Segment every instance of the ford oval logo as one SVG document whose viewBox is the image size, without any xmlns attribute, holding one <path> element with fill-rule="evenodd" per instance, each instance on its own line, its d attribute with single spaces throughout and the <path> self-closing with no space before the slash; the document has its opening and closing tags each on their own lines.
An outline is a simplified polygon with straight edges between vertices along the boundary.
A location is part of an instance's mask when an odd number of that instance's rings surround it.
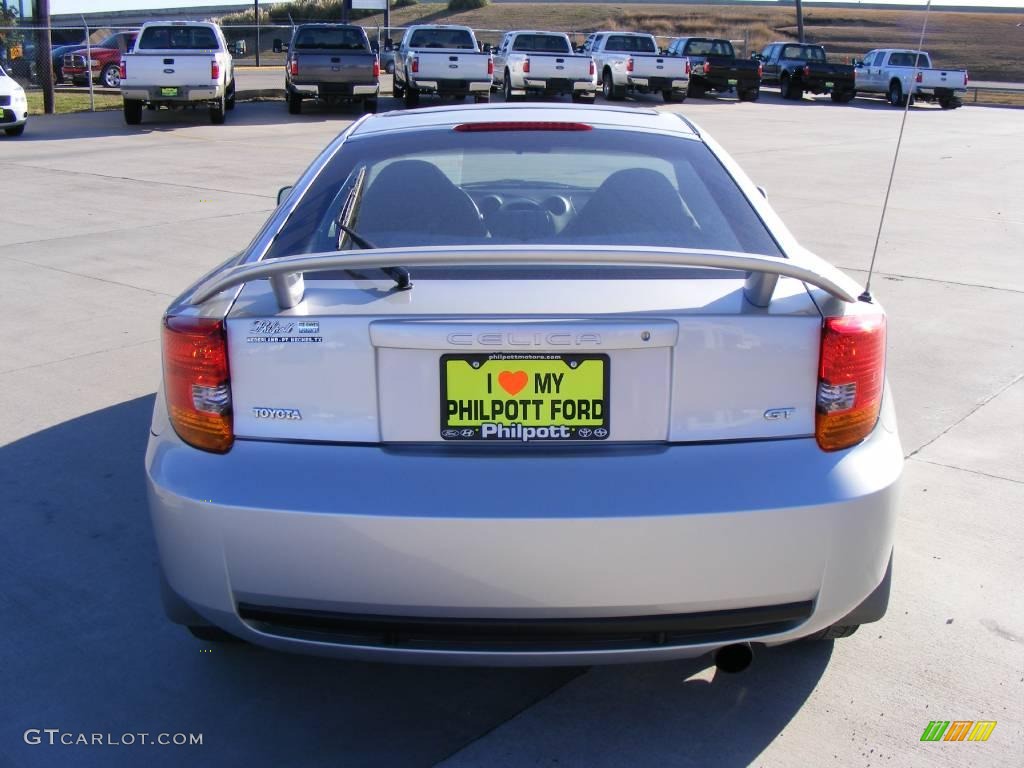
<svg viewBox="0 0 1024 768">
<path fill-rule="evenodd" d="M 162 71 L 166 74 L 172 74 L 176 71 L 173 69 L 167 68 L 169 69 L 165 69 Z"/>
</svg>

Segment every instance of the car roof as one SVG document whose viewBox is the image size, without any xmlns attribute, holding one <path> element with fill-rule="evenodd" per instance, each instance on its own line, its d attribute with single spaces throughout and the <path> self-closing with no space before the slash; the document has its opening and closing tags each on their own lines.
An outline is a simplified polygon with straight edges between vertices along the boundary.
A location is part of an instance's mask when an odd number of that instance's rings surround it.
<svg viewBox="0 0 1024 768">
<path fill-rule="evenodd" d="M 461 106 L 446 106 L 423 109 L 394 111 L 370 116 L 354 128 L 352 137 L 399 131 L 411 131 L 473 123 L 513 121 L 520 122 L 580 122 L 602 127 L 673 134 L 682 137 L 699 138 L 699 134 L 685 118 L 678 114 L 650 109 L 615 107 L 602 105 L 542 104 L 485 104 Z"/>
</svg>

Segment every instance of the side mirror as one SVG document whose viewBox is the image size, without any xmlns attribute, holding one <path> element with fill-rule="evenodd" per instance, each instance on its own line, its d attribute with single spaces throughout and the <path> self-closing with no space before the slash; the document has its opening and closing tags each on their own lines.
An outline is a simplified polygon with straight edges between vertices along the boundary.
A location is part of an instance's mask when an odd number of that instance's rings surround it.
<svg viewBox="0 0 1024 768">
<path fill-rule="evenodd" d="M 482 49 L 483 53 L 491 53 L 492 51 L 492 47 L 490 43 L 484 43 Z"/>
<path fill-rule="evenodd" d="M 763 198 L 767 200 L 768 199 L 768 195 L 764 187 L 758 186 L 757 187 L 758 191 L 759 191 Z"/>
<path fill-rule="evenodd" d="M 863 61 L 859 59 L 854 58 L 852 61 L 852 66 L 857 67 L 862 67 L 863 65 Z"/>
<path fill-rule="evenodd" d="M 293 187 L 291 185 L 282 187 L 278 190 L 277 197 L 277 205 L 280 206 L 281 204 L 288 196 Z"/>
<path fill-rule="evenodd" d="M 755 53 L 751 54 L 751 59 L 757 61 L 762 61 L 763 59 L 762 55 L 759 53 Z"/>
</svg>

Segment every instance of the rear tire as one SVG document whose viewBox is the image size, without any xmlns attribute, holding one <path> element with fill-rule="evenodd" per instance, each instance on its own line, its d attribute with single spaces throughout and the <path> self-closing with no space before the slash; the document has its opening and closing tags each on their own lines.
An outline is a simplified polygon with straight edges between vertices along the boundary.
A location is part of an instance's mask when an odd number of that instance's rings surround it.
<svg viewBox="0 0 1024 768">
<path fill-rule="evenodd" d="M 6 135 L 14 137 L 20 136 L 24 133 L 26 125 L 24 122 L 23 124 L 16 126 L 4 129 Z"/>
<path fill-rule="evenodd" d="M 234 79 L 228 84 L 227 88 L 226 109 L 229 110 L 234 110 L 236 103 L 236 89 Z"/>
<path fill-rule="evenodd" d="M 414 108 L 418 106 L 419 102 L 419 92 L 413 89 L 409 88 L 404 90 L 404 103 L 406 108 Z"/>
<path fill-rule="evenodd" d="M 507 69 L 504 73 L 502 84 L 502 93 L 504 101 L 509 103 L 513 101 L 512 87 L 511 86 L 510 72 Z"/>
<path fill-rule="evenodd" d="M 960 107 L 963 103 L 961 99 L 953 96 L 945 96 L 939 98 L 940 107 L 944 110 L 955 109 Z"/>
<path fill-rule="evenodd" d="M 783 78 L 781 86 L 783 98 L 789 100 L 802 100 L 803 96 L 803 86 L 793 77 L 787 75 Z"/>
<path fill-rule="evenodd" d="M 374 99 L 367 99 L 363 100 L 363 110 L 365 113 L 372 114 L 376 113 L 378 109 L 378 101 L 375 97 Z"/>
<path fill-rule="evenodd" d="M 615 85 L 610 68 L 606 69 L 603 74 L 602 81 L 602 95 L 608 101 L 616 101 L 621 100 L 624 96 L 625 88 Z"/>
<path fill-rule="evenodd" d="M 301 114 L 302 108 L 302 98 L 296 93 L 293 92 L 288 94 L 287 103 L 289 113 L 295 115 Z"/>
<path fill-rule="evenodd" d="M 760 91 L 759 86 L 754 88 L 748 89 L 738 92 L 738 99 L 741 101 L 756 101 L 759 99 Z"/>
<path fill-rule="evenodd" d="M 687 91 L 687 96 L 691 98 L 700 98 L 704 96 L 706 92 L 706 87 L 702 82 L 691 78 L 688 84 Z"/>
<path fill-rule="evenodd" d="M 135 100 L 124 100 L 123 105 L 123 111 L 126 124 L 131 125 L 137 125 L 141 124 L 142 118 L 142 109 L 143 105 L 141 101 Z"/>
<path fill-rule="evenodd" d="M 804 638 L 804 640 L 809 641 L 834 640 L 849 637 L 859 629 L 860 625 L 834 625 Z"/>
<path fill-rule="evenodd" d="M 674 90 L 670 89 L 664 89 L 662 92 L 662 98 L 665 103 L 677 103 L 681 100 Z"/>
<path fill-rule="evenodd" d="M 118 64 L 108 64 L 102 71 L 100 77 L 100 82 L 104 87 L 111 88 L 120 88 L 120 68 Z"/>
<path fill-rule="evenodd" d="M 484 103 L 489 103 L 491 98 L 490 92 L 483 94 L 477 94 L 475 97 L 475 103 L 479 104 Z"/>
<path fill-rule="evenodd" d="M 222 95 L 218 101 L 214 105 L 210 107 L 209 113 L 210 123 L 216 125 L 221 125 L 225 123 L 226 111 L 226 98 Z"/>
<path fill-rule="evenodd" d="M 897 80 L 893 80 L 890 85 L 888 93 L 888 99 L 891 106 L 896 107 L 903 107 L 907 105 L 906 97 L 904 96 L 901 83 Z"/>
<path fill-rule="evenodd" d="M 592 104 L 596 101 L 596 93 L 583 94 L 579 93 L 572 93 L 571 98 L 573 103 Z"/>
</svg>

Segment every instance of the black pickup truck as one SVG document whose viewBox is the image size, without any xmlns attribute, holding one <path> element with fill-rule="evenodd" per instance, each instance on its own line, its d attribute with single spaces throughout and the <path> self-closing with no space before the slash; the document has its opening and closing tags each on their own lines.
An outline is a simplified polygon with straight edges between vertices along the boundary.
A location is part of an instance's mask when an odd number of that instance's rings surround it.
<svg viewBox="0 0 1024 768">
<path fill-rule="evenodd" d="M 690 66 L 690 77 L 687 96 L 699 97 L 710 91 L 725 93 L 734 90 L 741 101 L 756 101 L 760 93 L 760 68 L 758 62 L 736 58 L 734 48 L 729 40 L 699 37 L 675 39 L 666 50 L 665 55 L 688 58 Z"/>
<path fill-rule="evenodd" d="M 378 102 L 380 66 L 364 30 L 361 26 L 323 23 L 297 25 L 288 48 L 288 54 L 285 64 L 285 80 L 288 110 L 293 114 L 300 114 L 303 99 L 316 99 L 329 103 L 361 103 L 366 112 L 376 112 Z"/>
<path fill-rule="evenodd" d="M 801 99 L 805 91 L 818 94 L 829 93 L 834 102 L 847 103 L 856 96 L 854 69 L 851 65 L 828 63 L 824 46 L 786 42 L 775 42 L 766 46 L 760 54 L 754 54 L 754 58 L 762 65 L 762 84 L 778 84 L 783 98 L 795 100 Z"/>
</svg>

